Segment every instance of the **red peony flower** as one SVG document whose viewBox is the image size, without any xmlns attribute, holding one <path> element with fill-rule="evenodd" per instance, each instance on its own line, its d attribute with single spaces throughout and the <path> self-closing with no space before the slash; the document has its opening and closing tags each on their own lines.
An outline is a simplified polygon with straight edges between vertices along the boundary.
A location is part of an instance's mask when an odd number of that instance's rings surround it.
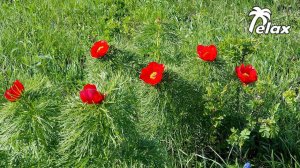
<svg viewBox="0 0 300 168">
<path fill-rule="evenodd" d="M 108 43 L 106 42 L 107 41 L 101 40 L 95 43 L 94 44 L 91 49 L 91 51 L 90 49 L 91 55 L 92 57 L 97 58 L 104 57 L 108 51 L 109 47 Z"/>
<path fill-rule="evenodd" d="M 23 93 L 24 89 L 24 87 L 22 83 L 18 80 L 16 80 L 10 88 L 11 89 L 6 90 L 5 94 L 4 95 L 5 98 L 9 101 L 13 102 L 20 98 L 22 93 Z"/>
<path fill-rule="evenodd" d="M 91 84 L 86 84 L 83 89 L 84 90 L 80 91 L 80 97 L 83 103 L 92 104 L 98 104 L 102 102 L 104 99 L 105 97 L 106 96 L 97 91 L 97 89 L 95 85 Z"/>
<path fill-rule="evenodd" d="M 237 76 L 240 80 L 240 81 L 246 85 L 250 83 L 252 83 L 256 81 L 257 81 L 257 73 L 253 66 L 252 65 L 248 65 L 244 66 L 244 64 L 241 64 L 241 66 L 237 66 L 235 70 L 236 70 L 236 74 Z"/>
<path fill-rule="evenodd" d="M 205 45 L 198 45 L 197 48 L 197 50 L 199 57 L 200 58 L 205 61 L 207 61 L 211 62 L 215 60 L 217 56 L 217 49 L 215 45 L 203 46 Z"/>
<path fill-rule="evenodd" d="M 162 80 L 163 76 L 164 68 L 164 64 L 159 64 L 156 62 L 150 62 L 146 67 L 141 70 L 140 79 L 147 83 L 151 85 L 155 85 L 159 83 Z"/>
</svg>

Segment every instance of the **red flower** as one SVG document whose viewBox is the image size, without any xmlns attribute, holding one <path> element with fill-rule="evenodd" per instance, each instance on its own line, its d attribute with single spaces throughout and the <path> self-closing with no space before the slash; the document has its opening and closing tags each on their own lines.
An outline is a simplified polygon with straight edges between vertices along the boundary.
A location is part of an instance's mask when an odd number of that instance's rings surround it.
<svg viewBox="0 0 300 168">
<path fill-rule="evenodd" d="M 162 80 L 163 76 L 164 68 L 164 64 L 159 64 L 156 62 L 150 62 L 146 67 L 141 70 L 140 79 L 147 83 L 151 85 L 155 85 L 159 83 Z"/>
<path fill-rule="evenodd" d="M 257 73 L 253 66 L 252 65 L 248 65 L 244 66 L 244 64 L 241 64 L 241 66 L 237 66 L 235 70 L 236 70 L 236 74 L 237 76 L 240 80 L 240 81 L 246 85 L 250 83 L 252 83 L 256 81 L 257 81 Z"/>
<path fill-rule="evenodd" d="M 106 41 L 102 40 L 99 41 L 94 43 L 94 44 L 91 48 L 90 53 L 91 51 L 91 56 L 95 58 L 97 58 L 104 57 L 108 51 L 109 47 L 108 43 Z"/>
<path fill-rule="evenodd" d="M 16 80 L 10 88 L 11 89 L 6 90 L 5 94 L 4 95 L 5 98 L 9 101 L 13 102 L 20 98 L 22 93 L 23 93 L 24 89 L 24 87 L 22 83 L 18 80 Z"/>
<path fill-rule="evenodd" d="M 203 46 L 205 45 L 198 45 L 197 48 L 197 50 L 199 57 L 200 58 L 205 61 L 207 61 L 211 62 L 215 60 L 217 56 L 217 49 L 215 45 Z"/>
<path fill-rule="evenodd" d="M 105 97 L 106 96 L 97 91 L 97 89 L 95 85 L 91 84 L 86 84 L 83 89 L 84 90 L 80 91 L 80 97 L 83 103 L 92 104 L 98 104 L 102 102 L 104 99 Z"/>
</svg>

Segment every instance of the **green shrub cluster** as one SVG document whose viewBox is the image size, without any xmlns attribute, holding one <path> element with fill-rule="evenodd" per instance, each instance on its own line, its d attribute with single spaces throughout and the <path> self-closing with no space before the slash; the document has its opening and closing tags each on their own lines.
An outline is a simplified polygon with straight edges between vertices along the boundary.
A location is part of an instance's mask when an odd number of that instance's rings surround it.
<svg viewBox="0 0 300 168">
<path fill-rule="evenodd" d="M 86 1 L 82 0 L 58 1 L 0 1 L 0 35 L 0 94 L 4 92 L 16 78 L 25 85 L 24 95 L 17 102 L 11 103 L 0 97 L 0 166 L 7 167 L 195 167 L 238 166 L 250 160 L 253 165 L 270 167 L 299 166 L 300 148 L 298 141 L 300 124 L 299 103 L 300 62 L 298 13 L 299 4 L 295 1 L 256 1 L 257 4 L 271 8 L 275 15 L 284 17 L 276 18 L 276 22 L 293 26 L 290 35 L 279 36 L 271 35 L 265 36 L 251 35 L 246 31 L 251 19 L 245 19 L 253 6 L 251 1 L 221 2 L 201 1 Z M 153 60 L 165 64 L 166 69 L 162 83 L 154 87 L 144 84 L 139 78 L 140 70 Z M 79 97 L 79 91 L 86 82 L 96 84 L 99 91 L 108 95 L 101 105 L 87 105 L 82 103 Z M 252 64 L 258 72 L 258 80 L 254 85 L 242 86 L 233 69 L 242 62 Z M 219 52 L 217 60 L 211 64 L 197 59 L 196 46 L 200 44 L 216 44 Z M 102 59 L 94 59 L 90 57 L 89 48 L 98 39 L 106 39 L 110 45 L 109 53 Z"/>
</svg>

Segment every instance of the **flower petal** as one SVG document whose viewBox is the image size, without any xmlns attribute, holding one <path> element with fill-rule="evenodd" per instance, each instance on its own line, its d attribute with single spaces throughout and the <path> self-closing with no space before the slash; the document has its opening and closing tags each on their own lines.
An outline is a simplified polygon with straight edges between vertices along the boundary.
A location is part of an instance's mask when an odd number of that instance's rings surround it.
<svg viewBox="0 0 300 168">
<path fill-rule="evenodd" d="M 104 100 L 104 96 L 100 93 L 98 91 L 93 94 L 93 98 L 92 99 L 95 104 L 99 104 L 100 103 Z"/>
<path fill-rule="evenodd" d="M 91 48 L 90 52 L 92 57 L 97 58 L 99 58 L 105 56 L 109 49 L 109 46 L 107 42 L 103 40 L 101 40 L 99 41 L 94 43 L 92 47 Z"/>
<path fill-rule="evenodd" d="M 17 98 L 16 98 L 12 96 L 11 95 L 9 92 L 9 90 L 7 90 L 4 95 L 4 96 L 7 100 L 12 102 L 16 101 Z"/>
<path fill-rule="evenodd" d="M 81 91 L 80 92 L 80 97 L 82 101 L 82 102 L 87 103 L 88 101 L 88 96 L 87 98 L 86 92 L 87 91 L 83 90 Z"/>
<path fill-rule="evenodd" d="M 163 76 L 164 68 L 164 64 L 160 64 L 156 62 L 150 62 L 146 67 L 141 70 L 140 79 L 144 81 L 146 83 L 151 85 L 155 85 L 159 83 L 162 80 Z M 151 75 L 154 71 L 156 73 L 155 78 L 151 77 Z"/>
<path fill-rule="evenodd" d="M 97 89 L 95 85 L 93 84 L 86 84 L 83 89 L 86 90 L 90 89 L 91 90 L 96 90 Z"/>
<path fill-rule="evenodd" d="M 18 80 L 17 79 L 14 83 L 14 86 L 16 86 L 20 92 L 20 94 L 23 92 L 24 88 L 23 84 Z"/>
<path fill-rule="evenodd" d="M 242 83 L 247 84 L 252 83 L 256 81 L 257 81 L 257 73 L 253 66 L 251 65 L 247 65 L 241 64 L 240 66 L 236 67 L 236 74 L 238 78 L 239 78 Z"/>
<path fill-rule="evenodd" d="M 217 56 L 217 49 L 215 45 L 203 46 L 205 45 L 198 45 L 197 48 L 197 52 L 199 56 L 199 58 L 200 58 L 205 61 L 209 61 L 211 62 L 215 60 Z"/>
<path fill-rule="evenodd" d="M 103 95 L 99 92 L 97 90 L 95 85 L 93 84 L 86 84 L 83 89 L 84 90 L 80 91 L 80 97 L 83 103 L 92 104 L 97 104 L 101 103 L 104 99 L 104 95 Z"/>
</svg>

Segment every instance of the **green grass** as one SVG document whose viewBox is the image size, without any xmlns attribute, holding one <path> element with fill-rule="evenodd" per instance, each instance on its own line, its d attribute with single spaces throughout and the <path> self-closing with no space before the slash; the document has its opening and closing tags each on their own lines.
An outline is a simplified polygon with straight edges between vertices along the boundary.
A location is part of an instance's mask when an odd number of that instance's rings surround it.
<svg viewBox="0 0 300 168">
<path fill-rule="evenodd" d="M 299 91 L 300 87 L 300 30 L 300 3 L 296 0 L 213 1 L 179 0 L 160 1 L 110 0 L 71 0 L 67 1 L 53 0 L 46 1 L 34 0 L 1 0 L 0 5 L 0 94 L 4 93 L 15 79 L 20 79 L 25 85 L 25 93 L 22 100 L 15 103 L 9 103 L 0 95 L 0 167 L 241 167 L 247 160 L 257 167 L 299 167 L 300 149 L 299 139 L 300 135 Z M 272 23 L 291 26 L 290 35 L 258 35 L 247 32 L 252 18 L 247 16 L 254 5 L 272 10 Z M 152 60 L 165 64 L 166 70 L 162 83 L 155 87 L 144 84 L 139 78 L 140 70 Z M 108 93 L 104 103 L 98 106 L 88 106 L 81 104 L 79 93 L 85 83 L 94 83 L 101 92 Z M 246 64 L 252 64 L 258 72 L 258 81 L 253 85 L 242 87 L 233 70 L 243 57 Z M 216 44 L 218 52 L 217 62 L 207 63 L 197 58 L 196 48 L 198 44 Z M 107 40 L 111 46 L 109 52 L 104 59 L 93 59 L 89 52 L 91 45 L 101 39 Z M 232 133 L 230 128 L 236 128 L 236 132 Z M 28 107 L 22 104 L 30 102 Z M 247 130 L 252 133 L 246 135 Z"/>
</svg>

